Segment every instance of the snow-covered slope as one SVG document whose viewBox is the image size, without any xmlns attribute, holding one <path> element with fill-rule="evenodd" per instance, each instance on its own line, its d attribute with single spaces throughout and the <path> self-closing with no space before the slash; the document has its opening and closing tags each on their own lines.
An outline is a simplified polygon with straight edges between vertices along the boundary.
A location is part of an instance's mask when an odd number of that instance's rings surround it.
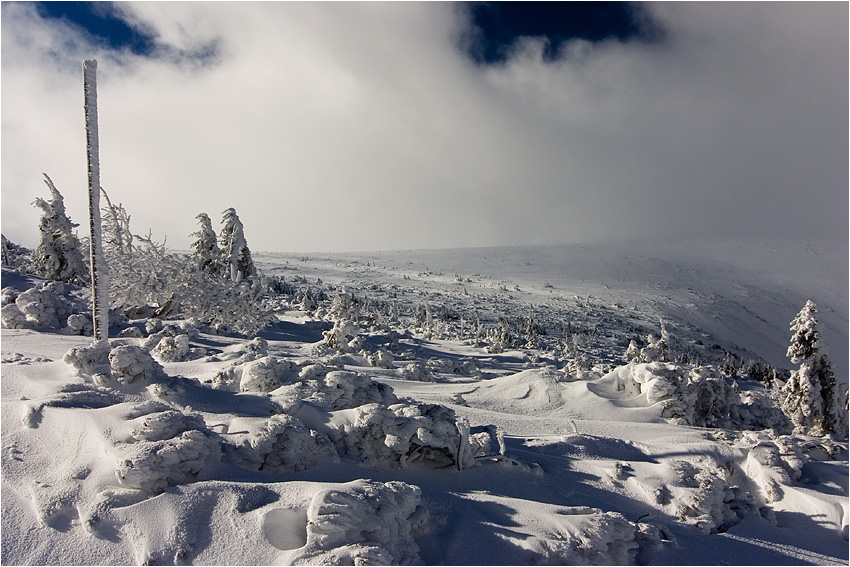
<svg viewBox="0 0 850 567">
<path fill-rule="evenodd" d="M 257 267 L 312 293 L 314 305 L 294 294 L 278 325 L 252 337 L 218 336 L 190 322 L 164 328 L 139 320 L 124 325 L 138 330 L 111 337 L 113 358 L 99 377 L 84 365 L 91 339 L 47 329 L 2 329 L 2 563 L 13 564 L 846 564 L 848 557 L 848 461 L 846 441 L 784 434 L 769 391 L 744 378 L 735 386 L 712 365 L 751 358 L 790 368 L 784 356 L 791 320 L 808 297 L 820 305 L 825 338 L 842 380 L 846 380 L 847 309 L 846 252 L 812 248 L 792 270 L 761 248 L 730 246 L 705 250 L 603 246 L 391 252 L 363 254 L 254 254 Z M 661 317 L 677 350 L 690 360 L 626 364 L 622 356 L 630 340 L 661 331 Z M 3 286 L 30 287 L 36 282 L 3 272 Z M 523 335 L 523 321 L 531 319 L 538 331 Z M 344 325 L 343 308 L 359 312 Z M 344 288 L 356 305 L 337 299 Z M 79 376 L 63 357 L 83 368 Z"/>
</svg>

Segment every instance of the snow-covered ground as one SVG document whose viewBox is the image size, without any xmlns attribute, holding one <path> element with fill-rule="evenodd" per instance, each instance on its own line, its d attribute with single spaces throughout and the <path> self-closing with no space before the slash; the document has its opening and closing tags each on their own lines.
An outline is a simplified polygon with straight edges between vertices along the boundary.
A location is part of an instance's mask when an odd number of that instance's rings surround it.
<svg viewBox="0 0 850 567">
<path fill-rule="evenodd" d="M 89 338 L 49 329 L 2 329 L 2 563 L 7 564 L 846 564 L 848 560 L 848 456 L 846 441 L 786 434 L 773 392 L 742 374 L 749 362 L 792 368 L 786 356 L 790 322 L 808 298 L 819 304 L 823 334 L 840 381 L 847 382 L 847 248 L 735 243 L 698 247 L 673 244 L 471 249 L 343 254 L 254 254 L 262 273 L 282 276 L 291 286 L 277 325 L 251 337 L 220 336 L 190 322 L 132 320 L 112 330 L 110 358 L 101 369 Z M 660 335 L 663 324 L 677 362 L 626 363 L 622 356 L 632 339 L 646 347 L 646 334 Z M 39 282 L 4 271 L 2 286 L 21 290 Z M 719 372 L 721 367 L 741 373 L 737 381 Z"/>
</svg>

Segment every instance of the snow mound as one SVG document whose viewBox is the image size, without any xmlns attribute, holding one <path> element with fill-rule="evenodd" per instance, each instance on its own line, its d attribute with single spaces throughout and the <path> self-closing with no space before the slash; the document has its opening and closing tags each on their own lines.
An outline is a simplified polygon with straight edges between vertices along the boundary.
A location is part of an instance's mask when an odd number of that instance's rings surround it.
<svg viewBox="0 0 850 567">
<path fill-rule="evenodd" d="M 470 405 L 476 407 L 486 407 L 492 410 L 507 413 L 537 415 L 555 410 L 565 405 L 562 396 L 563 386 L 559 383 L 561 375 L 551 368 L 525 370 L 521 372 L 481 382 L 477 389 L 463 396 Z"/>
<path fill-rule="evenodd" d="M 314 497 L 307 511 L 307 541 L 305 546 L 294 553 L 290 560 L 292 565 L 405 565 L 421 563 L 418 547 L 413 536 L 424 528 L 428 521 L 428 513 L 421 505 L 421 491 L 419 487 L 398 481 L 382 482 L 358 480 L 321 491 Z"/>
</svg>

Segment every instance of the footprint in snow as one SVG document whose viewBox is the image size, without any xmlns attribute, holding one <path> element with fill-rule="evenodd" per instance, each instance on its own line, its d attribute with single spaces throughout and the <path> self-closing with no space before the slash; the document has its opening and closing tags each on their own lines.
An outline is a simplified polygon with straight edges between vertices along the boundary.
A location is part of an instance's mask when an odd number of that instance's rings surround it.
<svg viewBox="0 0 850 567">
<path fill-rule="evenodd" d="M 307 531 L 308 519 L 306 510 L 287 508 L 277 508 L 269 511 L 264 516 L 262 525 L 264 537 L 275 547 L 282 550 L 290 550 L 302 547 L 307 544 Z"/>
</svg>

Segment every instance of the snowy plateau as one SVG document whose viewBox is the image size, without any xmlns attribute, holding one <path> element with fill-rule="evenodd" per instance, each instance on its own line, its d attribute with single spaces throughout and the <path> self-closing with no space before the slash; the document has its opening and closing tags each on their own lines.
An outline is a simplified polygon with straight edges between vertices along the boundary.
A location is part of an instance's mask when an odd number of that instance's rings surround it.
<svg viewBox="0 0 850 567">
<path fill-rule="evenodd" d="M 307 564 L 562 565 L 763 565 L 848 564 L 848 445 L 841 437 L 794 434 L 779 406 L 777 385 L 796 367 L 786 356 L 790 323 L 809 298 L 817 304 L 823 339 L 839 382 L 846 384 L 848 371 L 847 241 L 833 247 L 775 243 L 633 244 L 357 253 L 254 253 L 256 272 L 278 278 L 276 322 L 252 335 L 225 333 L 187 319 L 160 320 L 145 312 L 112 323 L 107 360 L 86 335 L 85 303 L 80 289 L 2 270 L 3 304 L 20 306 L 20 322 L 2 330 L 2 561 L 3 565 L 148 564 L 249 565 Z M 669 356 L 651 356 L 663 335 Z"/>
</svg>

